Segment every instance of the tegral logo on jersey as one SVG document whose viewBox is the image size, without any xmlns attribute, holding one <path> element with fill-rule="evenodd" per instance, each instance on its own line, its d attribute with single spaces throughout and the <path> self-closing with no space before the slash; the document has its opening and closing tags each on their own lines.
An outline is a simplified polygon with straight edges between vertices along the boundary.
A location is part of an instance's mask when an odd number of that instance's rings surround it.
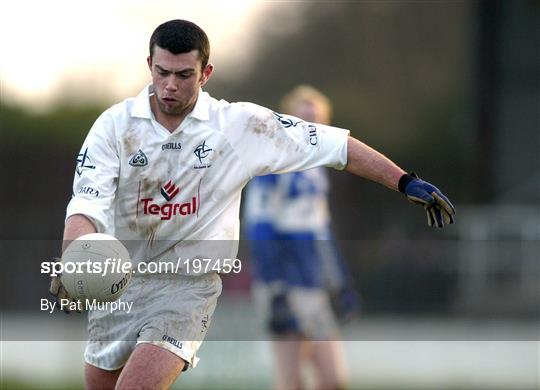
<svg viewBox="0 0 540 390">
<path fill-rule="evenodd" d="M 154 198 L 149 198 L 141 199 L 143 206 L 143 213 L 146 215 L 159 215 L 162 220 L 169 220 L 174 216 L 180 215 L 181 216 L 185 216 L 198 213 L 199 201 L 198 197 L 193 196 L 190 201 L 174 203 L 172 201 L 178 194 L 180 190 L 170 179 L 161 189 L 161 194 L 167 203 L 161 205 L 155 202 L 154 203 Z"/>
</svg>

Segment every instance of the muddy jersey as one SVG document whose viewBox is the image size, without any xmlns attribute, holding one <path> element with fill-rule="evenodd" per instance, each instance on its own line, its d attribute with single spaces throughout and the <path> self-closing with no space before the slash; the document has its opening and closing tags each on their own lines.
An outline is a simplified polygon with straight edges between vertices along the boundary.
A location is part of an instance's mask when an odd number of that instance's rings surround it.
<svg viewBox="0 0 540 390">
<path fill-rule="evenodd" d="M 166 253 L 184 257 L 219 258 L 236 256 L 236 241 L 239 235 L 239 215 L 241 191 L 251 178 L 262 175 L 303 170 L 319 166 L 330 166 L 342 170 L 346 164 L 348 131 L 327 126 L 306 122 L 294 117 L 276 113 L 266 108 L 250 103 L 231 103 L 213 98 L 201 90 L 195 107 L 175 131 L 170 132 L 156 121 L 151 111 L 149 98 L 153 92 L 149 85 L 135 98 L 131 98 L 110 108 L 99 117 L 91 129 L 77 157 L 72 199 L 67 208 L 67 217 L 76 214 L 83 214 L 93 221 L 98 231 L 113 235 L 126 243 L 134 261 L 145 261 L 158 258 Z"/>
</svg>

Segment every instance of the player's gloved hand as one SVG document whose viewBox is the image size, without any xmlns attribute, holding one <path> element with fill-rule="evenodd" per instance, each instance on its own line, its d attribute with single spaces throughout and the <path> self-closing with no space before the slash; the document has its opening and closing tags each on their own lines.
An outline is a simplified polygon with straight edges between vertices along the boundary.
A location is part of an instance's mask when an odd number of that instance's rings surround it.
<svg viewBox="0 0 540 390">
<path fill-rule="evenodd" d="M 412 202 L 423 206 L 427 214 L 428 225 L 441 228 L 446 224 L 452 224 L 454 220 L 455 208 L 449 200 L 438 188 L 431 184 L 418 178 L 418 176 L 414 173 L 404 175 L 399 179 L 398 189 L 407 196 L 408 200 Z"/>
<path fill-rule="evenodd" d="M 61 276 L 56 276 L 51 276 L 51 279 L 49 291 L 56 299 L 60 305 L 60 302 L 75 301 L 70 296 L 62 284 L 61 280 Z M 72 312 L 69 308 L 69 305 L 64 305 L 63 311 L 68 314 Z M 56 261 L 60 261 L 60 258 L 55 258 Z M 82 312 L 79 310 L 75 310 L 79 313 Z"/>
<path fill-rule="evenodd" d="M 340 322 L 344 324 L 350 321 L 358 315 L 360 311 L 360 299 L 359 295 L 352 286 L 347 285 L 343 287 L 335 290 L 330 290 L 330 303 L 335 315 Z"/>
</svg>

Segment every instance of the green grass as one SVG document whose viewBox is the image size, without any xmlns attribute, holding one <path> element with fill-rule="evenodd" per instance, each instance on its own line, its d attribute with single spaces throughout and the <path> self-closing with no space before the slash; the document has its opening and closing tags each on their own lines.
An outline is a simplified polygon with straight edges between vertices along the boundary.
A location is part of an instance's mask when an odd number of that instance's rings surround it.
<svg viewBox="0 0 540 390">
<path fill-rule="evenodd" d="M 44 383 L 39 385 L 34 382 L 27 381 L 17 378 L 5 378 L 7 379 L 2 378 L 0 385 L 0 389 L 5 390 L 68 390 L 84 390 L 84 386 L 82 382 L 80 383 L 49 383 L 51 384 Z M 31 372 L 31 369 L 28 370 Z"/>
</svg>

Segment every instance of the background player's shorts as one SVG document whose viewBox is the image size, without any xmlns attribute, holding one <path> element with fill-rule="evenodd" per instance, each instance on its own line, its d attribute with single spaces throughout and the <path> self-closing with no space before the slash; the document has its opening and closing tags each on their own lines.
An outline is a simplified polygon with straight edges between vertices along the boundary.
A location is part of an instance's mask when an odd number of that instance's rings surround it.
<svg viewBox="0 0 540 390">
<path fill-rule="evenodd" d="M 325 276 L 330 273 L 325 268 L 325 257 L 329 258 L 328 251 L 322 251 L 332 243 L 327 240 L 318 240 L 316 235 L 312 232 L 299 232 L 292 234 L 279 233 L 270 223 L 249 224 L 246 229 L 249 237 L 254 237 L 250 242 L 250 249 L 252 253 L 252 263 L 254 278 L 265 283 L 271 283 L 283 280 L 286 284 L 311 288 L 320 287 L 325 287 Z"/>
<path fill-rule="evenodd" d="M 195 276 L 173 274 L 138 275 L 133 277 L 126 292 L 119 300 L 125 302 L 133 302 L 131 311 L 119 310 L 114 312 L 93 310 L 88 313 L 89 340 L 85 352 L 85 359 L 88 364 L 107 370 L 114 370 L 122 368 L 138 343 L 151 343 L 172 352 L 187 362 L 184 370 L 197 364 L 198 360 L 196 353 L 206 334 L 222 288 L 220 275 L 214 273 Z"/>
<path fill-rule="evenodd" d="M 311 339 L 326 340 L 333 339 L 337 333 L 337 318 L 344 322 L 352 318 L 358 309 L 358 295 L 349 283 L 350 278 L 330 229 L 311 231 L 280 232 L 269 221 L 247 224 L 246 234 L 250 239 L 250 247 L 252 255 L 252 269 L 255 282 L 253 290 L 256 305 L 259 310 L 259 316 L 273 335 L 297 334 Z"/>
<path fill-rule="evenodd" d="M 332 309 L 328 292 L 324 289 L 318 288 L 306 288 L 295 286 L 289 286 L 284 290 L 284 285 L 277 283 L 268 284 L 259 282 L 254 285 L 253 289 L 255 304 L 258 310 L 258 315 L 266 325 L 270 333 L 277 336 L 292 334 L 296 334 L 312 340 L 334 340 L 338 333 L 338 325 Z"/>
</svg>

